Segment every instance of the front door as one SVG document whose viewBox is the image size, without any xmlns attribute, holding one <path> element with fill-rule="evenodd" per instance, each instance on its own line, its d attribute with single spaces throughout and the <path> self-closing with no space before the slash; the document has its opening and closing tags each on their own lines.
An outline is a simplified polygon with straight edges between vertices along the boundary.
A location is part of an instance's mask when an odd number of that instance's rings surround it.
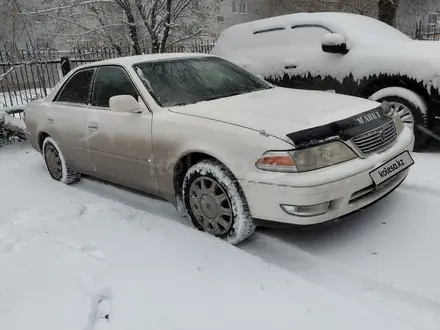
<svg viewBox="0 0 440 330">
<path fill-rule="evenodd" d="M 143 112 L 139 114 L 131 113 L 112 112 L 109 107 L 109 100 L 112 96 L 123 95 L 132 95 L 138 99 L 138 92 L 125 70 L 118 66 L 104 66 L 98 68 L 95 77 L 94 86 L 92 92 L 90 112 L 88 118 L 87 125 L 89 132 L 88 145 L 93 165 L 98 176 L 113 182 L 137 189 L 150 192 L 156 192 L 158 188 L 155 170 L 153 166 L 152 133 L 151 129 L 153 116 L 144 105 Z"/>
<path fill-rule="evenodd" d="M 270 79 L 274 84 L 283 87 L 316 90 L 333 90 L 337 92 L 342 92 L 342 83 L 328 74 L 332 71 L 333 66 L 340 65 L 340 62 L 344 60 L 344 56 L 340 54 L 331 54 L 325 53 L 322 49 L 322 36 L 332 32 L 325 27 L 314 25 L 297 25 L 288 30 L 285 34 L 288 47 L 283 69 L 285 73 L 283 77 L 274 80 Z"/>
</svg>

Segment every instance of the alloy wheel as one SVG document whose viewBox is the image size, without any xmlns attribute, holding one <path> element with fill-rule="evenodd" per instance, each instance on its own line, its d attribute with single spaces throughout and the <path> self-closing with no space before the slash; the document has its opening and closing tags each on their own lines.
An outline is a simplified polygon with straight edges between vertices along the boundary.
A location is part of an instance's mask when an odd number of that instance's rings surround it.
<svg viewBox="0 0 440 330">
<path fill-rule="evenodd" d="M 230 200 L 225 190 L 221 187 L 219 183 L 209 177 L 201 176 L 194 180 L 190 187 L 189 198 L 191 210 L 197 222 L 203 230 L 216 236 L 220 237 L 228 233 L 232 226 L 233 222 L 233 214 Z"/>
<path fill-rule="evenodd" d="M 397 102 L 389 102 L 390 107 L 392 113 L 397 113 L 400 117 L 403 123 L 412 127 L 414 127 L 415 121 L 414 117 L 411 111 L 408 107 L 401 103 Z"/>
<path fill-rule="evenodd" d="M 59 181 L 62 177 L 62 162 L 57 149 L 51 144 L 47 144 L 44 151 L 45 159 L 49 172 L 54 179 Z"/>
</svg>

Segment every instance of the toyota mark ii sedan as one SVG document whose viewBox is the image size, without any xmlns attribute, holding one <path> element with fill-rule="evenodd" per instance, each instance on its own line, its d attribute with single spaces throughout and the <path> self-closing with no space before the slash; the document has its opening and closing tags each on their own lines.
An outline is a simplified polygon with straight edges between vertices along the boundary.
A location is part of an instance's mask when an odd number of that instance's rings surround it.
<svg viewBox="0 0 440 330">
<path fill-rule="evenodd" d="M 70 72 L 45 99 L 29 103 L 25 110 L 26 134 L 33 147 L 42 154 L 52 178 L 67 184 L 75 182 L 84 174 L 159 196 L 175 204 L 180 211 L 186 212 L 195 228 L 236 244 L 252 234 L 257 225 L 279 223 L 308 226 L 330 221 L 363 208 L 394 190 L 405 178 L 413 161 L 410 154 L 414 143 L 413 130 L 404 124 L 388 105 L 354 97 L 324 92 L 289 89 L 274 86 L 220 57 L 196 54 L 159 54 L 112 59 L 81 66 Z"/>
</svg>

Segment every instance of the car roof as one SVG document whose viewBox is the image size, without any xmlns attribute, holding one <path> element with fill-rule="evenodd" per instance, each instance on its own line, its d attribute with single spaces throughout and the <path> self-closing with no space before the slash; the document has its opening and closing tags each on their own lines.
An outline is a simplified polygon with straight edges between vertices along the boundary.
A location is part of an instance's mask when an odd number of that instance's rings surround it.
<svg viewBox="0 0 440 330">
<path fill-rule="evenodd" d="M 297 27 L 322 27 L 334 33 L 341 34 L 347 41 L 350 46 L 360 43 L 374 43 L 385 42 L 389 43 L 390 39 L 394 42 L 400 41 L 405 42 L 412 39 L 394 28 L 376 19 L 366 16 L 348 13 L 326 12 L 324 13 L 299 13 L 273 17 L 240 24 L 234 25 L 224 30 L 217 41 L 212 53 L 219 56 L 225 56 L 229 53 L 242 49 L 254 48 L 256 44 L 260 46 L 270 45 L 275 43 L 273 36 L 277 34 L 283 41 L 284 46 L 289 39 L 288 33 Z"/>
<path fill-rule="evenodd" d="M 197 53 L 162 53 L 160 54 L 152 54 L 131 56 L 115 58 L 92 62 L 87 64 L 81 65 L 81 68 L 90 67 L 100 66 L 105 65 L 116 65 L 131 66 L 137 63 L 146 62 L 156 61 L 161 60 L 178 59 L 187 58 L 194 58 L 213 57 L 212 55 Z"/>
<path fill-rule="evenodd" d="M 312 20 L 314 24 L 328 24 L 332 25 L 340 23 L 344 24 L 345 21 L 351 21 L 361 19 L 372 19 L 368 17 L 356 14 L 336 12 L 317 12 L 313 13 L 300 13 L 290 14 L 267 18 L 235 25 L 229 30 L 240 29 L 248 29 L 257 31 L 259 30 L 270 29 L 280 27 L 290 27 L 297 24 L 310 24 Z"/>
</svg>

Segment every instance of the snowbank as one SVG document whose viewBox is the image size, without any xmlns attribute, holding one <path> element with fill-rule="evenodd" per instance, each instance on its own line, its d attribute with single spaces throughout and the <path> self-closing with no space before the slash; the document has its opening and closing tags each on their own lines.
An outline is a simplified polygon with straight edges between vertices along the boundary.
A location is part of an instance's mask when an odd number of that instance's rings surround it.
<svg viewBox="0 0 440 330">
<path fill-rule="evenodd" d="M 25 134 L 25 131 L 26 127 L 24 121 L 18 118 L 13 116 L 13 113 L 17 113 L 23 110 L 23 106 L 17 106 L 13 107 L 10 107 L 2 109 L 0 109 L 0 125 L 5 129 L 9 131 L 14 133 Z"/>
</svg>

